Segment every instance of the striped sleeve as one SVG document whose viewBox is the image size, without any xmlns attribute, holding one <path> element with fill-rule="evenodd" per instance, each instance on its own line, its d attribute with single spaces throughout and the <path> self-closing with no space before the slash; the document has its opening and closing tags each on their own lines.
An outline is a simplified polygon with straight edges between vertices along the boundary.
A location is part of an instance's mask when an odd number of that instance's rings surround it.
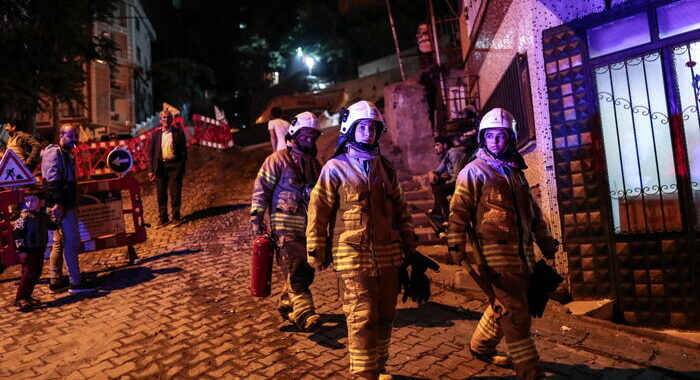
<svg viewBox="0 0 700 380">
<path fill-rule="evenodd" d="M 259 171 L 255 181 L 251 206 L 251 214 L 256 213 L 261 214 L 270 207 L 273 193 L 275 187 L 279 178 L 279 171 L 272 154 L 264 162 Z"/>
<path fill-rule="evenodd" d="M 455 192 L 452 197 L 450 204 L 450 208 L 449 223 L 447 233 L 448 246 L 453 247 L 457 247 L 459 252 L 464 252 L 467 238 L 467 228 L 474 228 L 472 220 L 475 214 L 477 201 L 479 200 L 481 184 L 475 171 L 470 167 L 465 167 L 459 174 L 456 184 Z"/>
<path fill-rule="evenodd" d="M 329 229 L 330 218 L 334 218 L 333 211 L 339 199 L 338 192 L 340 180 L 337 174 L 331 165 L 327 164 L 322 169 L 317 182 L 311 194 L 308 211 L 308 219 L 306 232 L 307 242 L 307 251 L 308 255 L 307 259 L 309 263 L 319 262 L 323 263 L 326 259 L 328 240 L 332 233 Z"/>
</svg>

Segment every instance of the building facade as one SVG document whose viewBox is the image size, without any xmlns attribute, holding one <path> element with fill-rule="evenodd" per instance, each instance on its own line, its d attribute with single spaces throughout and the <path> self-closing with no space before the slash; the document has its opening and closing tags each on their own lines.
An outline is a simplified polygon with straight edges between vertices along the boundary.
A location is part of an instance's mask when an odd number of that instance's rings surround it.
<svg viewBox="0 0 700 380">
<path fill-rule="evenodd" d="M 465 21 L 461 23 L 466 73 L 479 77 L 479 96 L 484 112 L 497 105 L 514 111 L 519 123 L 519 145 L 528 165 L 527 176 L 554 231 L 563 243 L 557 258 L 557 269 L 566 275 L 573 299 L 614 298 L 618 317 L 632 324 L 683 327 L 700 327 L 700 118 L 698 111 L 700 81 L 700 11 L 700 2 L 692 0 L 630 1 L 611 0 L 566 2 L 551 0 L 462 0 L 461 9 Z"/>
<path fill-rule="evenodd" d="M 116 43 L 118 50 L 115 54 L 116 65 L 112 67 L 101 61 L 93 61 L 86 66 L 87 79 L 83 91 L 85 98 L 85 107 L 70 107 L 65 104 L 61 106 L 61 121 L 75 123 L 81 125 L 81 140 L 95 139 L 106 134 L 126 134 L 139 122 L 144 120 L 153 114 L 153 90 L 151 76 L 151 44 L 156 38 L 155 32 L 138 0 L 125 0 L 118 3 L 111 23 L 95 23 L 93 30 L 95 36 L 109 36 Z M 37 133 L 51 135 L 51 113 L 48 111 L 37 115 Z"/>
</svg>

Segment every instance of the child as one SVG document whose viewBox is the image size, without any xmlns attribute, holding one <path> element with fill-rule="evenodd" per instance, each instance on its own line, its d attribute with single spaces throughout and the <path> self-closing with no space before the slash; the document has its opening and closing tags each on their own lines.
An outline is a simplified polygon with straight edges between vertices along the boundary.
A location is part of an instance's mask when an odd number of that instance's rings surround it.
<svg viewBox="0 0 700 380">
<path fill-rule="evenodd" d="M 20 217 L 15 222 L 13 234 L 22 265 L 22 272 L 16 296 L 15 305 L 19 311 L 24 312 L 30 311 L 42 303 L 31 296 L 35 286 L 39 279 L 42 272 L 44 257 L 48 239 L 48 229 L 56 230 L 57 226 L 43 209 L 45 197 L 39 188 L 34 187 L 25 191 L 24 200 L 25 209 L 21 211 Z"/>
</svg>

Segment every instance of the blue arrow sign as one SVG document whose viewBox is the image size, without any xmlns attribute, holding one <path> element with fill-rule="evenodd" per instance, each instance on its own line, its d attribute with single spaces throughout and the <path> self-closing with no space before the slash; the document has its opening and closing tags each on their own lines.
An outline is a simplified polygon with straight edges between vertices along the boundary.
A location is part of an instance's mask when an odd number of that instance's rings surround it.
<svg viewBox="0 0 700 380">
<path fill-rule="evenodd" d="M 133 164 L 133 158 L 130 152 L 123 148 L 116 148 L 111 151 L 107 157 L 107 162 L 111 170 L 119 174 L 127 173 L 132 168 Z"/>
</svg>

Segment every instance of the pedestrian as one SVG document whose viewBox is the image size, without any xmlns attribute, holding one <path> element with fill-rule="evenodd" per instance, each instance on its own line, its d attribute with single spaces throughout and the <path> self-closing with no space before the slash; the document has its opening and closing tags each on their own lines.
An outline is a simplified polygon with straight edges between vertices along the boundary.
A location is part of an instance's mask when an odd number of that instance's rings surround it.
<svg viewBox="0 0 700 380">
<path fill-rule="evenodd" d="M 16 247 L 22 264 L 21 273 L 15 300 L 15 305 L 20 312 L 27 312 L 41 305 L 41 301 L 31 296 L 43 269 L 44 255 L 48 240 L 48 229 L 56 230 L 58 226 L 50 218 L 45 209 L 45 195 L 39 188 L 33 187 L 24 192 L 24 208 L 13 226 L 13 234 Z"/>
<path fill-rule="evenodd" d="M 168 212 L 168 194 L 170 194 L 170 203 L 172 219 L 178 226 L 182 221 L 180 212 L 182 184 L 187 160 L 186 136 L 183 131 L 174 125 L 174 117 L 169 110 L 165 109 L 160 112 L 160 127 L 152 134 L 148 152 L 149 161 L 148 181 L 156 181 L 157 199 L 159 210 L 159 221 L 158 226 L 162 227 L 170 223 Z"/>
<path fill-rule="evenodd" d="M 54 233 L 54 238 L 50 258 L 50 283 L 49 288 L 51 292 L 60 292 L 68 288 L 71 294 L 94 291 L 95 287 L 90 281 L 81 277 L 78 256 L 80 245 L 80 237 L 77 213 L 78 209 L 77 199 L 78 191 L 75 162 L 71 151 L 78 143 L 78 127 L 71 124 L 64 124 L 60 127 L 58 144 L 48 145 L 41 153 L 41 163 L 42 179 L 47 190 L 47 205 L 51 214 L 58 224 L 58 228 Z M 63 277 L 63 269 L 64 261 L 69 275 L 69 281 Z"/>
<path fill-rule="evenodd" d="M 479 148 L 474 159 L 459 173 L 456 189 L 451 201 L 448 234 L 449 251 L 454 261 L 458 263 L 465 261 L 477 266 L 478 272 L 477 282 L 489 297 L 489 303 L 471 339 L 470 350 L 477 359 L 503 366 L 514 365 L 518 379 L 540 379 L 545 377 L 533 339 L 530 332 L 531 320 L 527 298 L 529 279 L 533 269 L 533 240 L 537 243 L 546 258 L 553 259 L 558 243 L 552 236 L 539 207 L 532 197 L 528 183 L 523 172 L 526 167 L 523 159 L 516 149 L 517 133 L 513 116 L 502 108 L 495 108 L 485 114 L 480 123 L 478 134 Z M 496 346 L 505 335 L 510 358 L 497 353 Z M 470 243 L 470 256 L 465 253 L 465 244 Z"/>
<path fill-rule="evenodd" d="M 354 379 L 391 379 L 384 368 L 388 357 L 393 322 L 396 314 L 396 304 L 400 286 L 399 275 L 405 259 L 414 258 L 416 244 L 411 217 L 392 163 L 380 154 L 378 142 L 385 129 L 382 115 L 375 105 L 364 100 L 355 103 L 341 113 L 341 125 L 336 153 L 322 168 L 317 184 L 311 195 L 307 231 L 307 260 L 318 270 L 328 267 L 332 257 L 333 270 L 339 272 L 342 288 L 343 308 L 348 326 L 348 345 L 350 360 L 350 371 Z"/>
<path fill-rule="evenodd" d="M 36 168 L 39 162 L 41 149 L 41 145 L 33 136 L 18 129 L 19 120 L 12 120 L 4 126 L 8 134 L 7 149 L 13 151 L 23 162 L 31 172 Z"/>
<path fill-rule="evenodd" d="M 268 122 L 268 128 L 273 152 L 287 149 L 286 138 L 290 124 L 285 120 L 281 118 L 282 114 L 282 111 L 280 107 L 273 107 L 270 112 L 270 119 Z"/>
<path fill-rule="evenodd" d="M 317 117 L 310 112 L 302 112 L 294 118 L 287 134 L 289 146 L 268 156 L 261 167 L 255 182 L 251 210 L 251 221 L 255 235 L 262 235 L 267 233 L 263 220 L 265 211 L 269 209 L 269 215 L 271 227 L 270 234 L 277 247 L 277 261 L 286 282 L 280 296 L 279 311 L 283 318 L 291 320 L 303 331 L 311 331 L 319 325 L 320 317 L 315 311 L 314 303 L 309 287 L 314 279 L 314 269 L 306 262 L 306 227 L 307 213 L 310 194 L 317 180 L 321 166 L 315 157 L 316 151 L 315 143 L 320 134 L 320 128 Z"/>
</svg>

